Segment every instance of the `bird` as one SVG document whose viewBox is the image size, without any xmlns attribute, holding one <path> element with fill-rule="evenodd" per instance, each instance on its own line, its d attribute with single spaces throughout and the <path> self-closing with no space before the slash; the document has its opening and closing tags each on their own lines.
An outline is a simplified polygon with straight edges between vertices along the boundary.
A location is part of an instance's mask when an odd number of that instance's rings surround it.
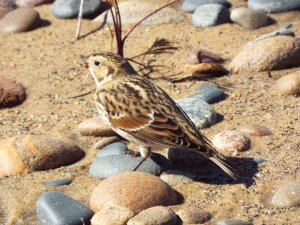
<svg viewBox="0 0 300 225">
<path fill-rule="evenodd" d="M 142 163 L 151 155 L 151 151 L 156 148 L 168 148 L 172 147 L 185 149 L 195 151 L 209 159 L 221 168 L 227 174 L 236 181 L 240 176 L 240 171 L 229 162 L 228 159 L 217 151 L 207 137 L 202 134 L 188 116 L 165 91 L 149 79 L 144 76 L 137 73 L 136 71 L 125 58 L 117 54 L 109 52 L 98 52 L 87 57 L 85 64 L 94 80 L 96 85 L 95 98 L 96 107 L 101 118 L 109 127 L 122 137 L 138 146 L 142 159 L 139 163 L 133 170 L 137 170 Z"/>
</svg>

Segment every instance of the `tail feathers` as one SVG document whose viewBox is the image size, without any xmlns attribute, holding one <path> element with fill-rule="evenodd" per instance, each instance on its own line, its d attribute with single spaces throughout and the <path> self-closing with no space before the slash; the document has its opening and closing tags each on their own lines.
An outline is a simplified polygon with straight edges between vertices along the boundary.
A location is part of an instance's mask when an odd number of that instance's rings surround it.
<svg viewBox="0 0 300 225">
<path fill-rule="evenodd" d="M 214 157 L 209 157 L 209 159 L 215 163 L 217 165 L 233 179 L 236 180 L 241 176 L 241 174 L 239 170 L 228 162 L 225 158 L 222 158 L 217 155 L 212 156 Z"/>
</svg>

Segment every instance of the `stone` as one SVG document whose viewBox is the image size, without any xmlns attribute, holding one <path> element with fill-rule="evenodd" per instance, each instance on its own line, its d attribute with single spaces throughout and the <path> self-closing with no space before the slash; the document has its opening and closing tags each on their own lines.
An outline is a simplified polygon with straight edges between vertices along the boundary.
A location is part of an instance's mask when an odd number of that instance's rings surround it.
<svg viewBox="0 0 300 225">
<path fill-rule="evenodd" d="M 249 134 L 255 136 L 267 136 L 272 134 L 270 130 L 264 126 L 256 124 L 249 124 L 244 126 L 239 130 L 242 132 L 246 134 Z"/>
<path fill-rule="evenodd" d="M 118 4 L 121 12 L 122 18 L 122 24 L 134 24 L 141 20 L 142 18 L 156 10 L 164 4 L 158 0 L 147 1 L 133 0 L 129 0 L 127 1 L 123 1 Z M 186 17 L 184 13 L 172 7 L 168 7 L 154 14 L 141 23 L 144 25 L 155 24 L 176 24 L 182 22 Z M 94 21 L 101 24 L 105 21 L 105 14 L 103 13 L 97 17 Z M 110 13 L 107 15 L 106 22 L 112 25 L 113 21 L 110 14 Z"/>
<path fill-rule="evenodd" d="M 227 130 L 225 131 L 219 132 L 219 133 L 215 135 L 212 141 L 215 147 L 225 155 L 230 156 L 234 156 L 238 152 L 247 151 L 250 147 L 250 140 L 239 132 L 234 130 Z"/>
<path fill-rule="evenodd" d="M 220 56 L 216 54 L 206 50 L 202 49 L 197 49 L 199 50 L 192 50 L 190 53 L 188 60 L 188 64 L 192 64 L 207 63 L 220 63 L 224 62 L 224 59 Z"/>
<path fill-rule="evenodd" d="M 190 74 L 194 75 L 199 74 L 209 74 L 221 72 L 226 72 L 226 70 L 222 65 L 214 63 L 201 63 L 197 64 L 193 64 L 193 65 L 188 64 L 184 66 L 183 71 L 184 74 Z M 205 76 L 202 77 L 205 78 Z"/>
<path fill-rule="evenodd" d="M 109 207 L 106 207 L 101 210 L 94 215 L 91 221 L 91 224 L 94 225 L 126 225 L 128 220 L 133 217 L 134 217 L 134 213 L 129 209 L 121 206 L 113 206 Z"/>
<path fill-rule="evenodd" d="M 256 11 L 270 13 L 275 13 L 289 11 L 300 9 L 300 1 L 298 0 L 263 0 L 265 1 L 257 0 L 248 0 L 248 8 L 252 9 Z"/>
<path fill-rule="evenodd" d="M 160 175 L 160 177 L 163 181 L 172 186 L 172 185 L 183 184 L 192 183 L 195 181 L 193 180 L 194 176 L 193 175 L 185 172 L 174 170 L 169 170 Z"/>
<path fill-rule="evenodd" d="M 16 5 L 19 7 L 34 7 L 39 5 L 46 4 L 54 2 L 54 0 L 16 0 Z"/>
<path fill-rule="evenodd" d="M 199 91 L 187 97 L 190 98 L 195 98 L 200 99 L 210 104 L 218 102 L 225 99 L 226 97 L 226 95 L 222 89 L 218 88 L 218 86 L 212 83 L 206 82 L 197 86 L 197 90 L 199 90 Z"/>
<path fill-rule="evenodd" d="M 176 101 L 177 103 L 189 117 L 193 122 L 199 129 L 210 127 L 212 125 L 216 123 L 217 119 L 217 114 L 209 104 L 200 99 L 194 98 L 189 97 L 181 100 Z"/>
<path fill-rule="evenodd" d="M 169 148 L 167 151 L 167 157 L 171 163 L 176 165 L 183 166 L 188 166 L 203 165 L 207 164 L 210 160 L 203 156 L 197 152 L 188 150 L 187 149 L 173 148 Z"/>
<path fill-rule="evenodd" d="M 80 4 L 80 0 L 56 0 L 52 6 L 52 14 L 57 18 L 62 19 L 66 19 L 77 18 L 79 11 Z M 83 18 L 91 18 L 98 15 L 101 11 L 102 1 L 98 0 L 88 0 L 90 1 L 85 1 L 83 6 L 83 10 L 82 14 Z"/>
<path fill-rule="evenodd" d="M 230 65 L 230 69 L 233 73 L 248 72 L 270 71 L 271 70 L 285 69 L 291 67 L 300 65 L 300 40 L 292 37 L 286 36 L 276 36 L 276 37 L 264 39 L 257 42 L 255 44 L 247 45 L 242 49 L 240 53 L 235 56 Z"/>
<path fill-rule="evenodd" d="M 129 154 L 129 152 L 127 148 L 126 144 L 125 144 L 121 142 L 116 142 L 106 146 L 96 153 L 96 157 L 103 157 L 113 155 L 122 155 Z"/>
<path fill-rule="evenodd" d="M 154 206 L 166 206 L 173 205 L 177 203 L 177 196 L 175 191 L 167 184 L 159 178 L 153 175 L 143 172 L 134 171 L 130 172 L 126 172 L 120 173 L 110 177 L 103 181 L 94 189 L 90 198 L 90 204 L 91 208 L 95 213 L 106 207 L 121 206 L 125 207 L 129 209 L 135 214 L 139 213 L 141 211 Z"/>
<path fill-rule="evenodd" d="M 254 225 L 250 222 L 248 222 L 237 219 L 230 218 L 228 219 L 221 220 L 216 222 L 215 225 Z"/>
<path fill-rule="evenodd" d="M 193 26 L 198 27 L 209 27 L 214 26 L 225 23 L 229 23 L 230 21 L 230 13 L 228 9 L 221 5 L 217 4 L 207 4 L 199 7 L 195 10 L 192 16 L 192 22 Z"/>
<path fill-rule="evenodd" d="M 228 1 L 226 0 L 184 0 L 182 7 L 183 11 L 190 13 L 194 12 L 199 6 L 207 4 L 218 4 L 222 5 L 226 7 L 229 7 L 230 5 Z"/>
<path fill-rule="evenodd" d="M 18 8 L 16 9 L 11 11 L 4 16 L 0 21 L 0 32 L 9 33 L 25 32 L 26 31 L 32 30 L 37 27 L 38 27 L 41 21 L 39 13 L 33 9 L 29 8 Z"/>
<path fill-rule="evenodd" d="M 300 70 L 299 70 L 295 72 L 284 76 L 277 80 L 277 81 L 274 86 L 274 89 L 283 95 L 287 96 L 289 95 L 293 95 L 300 94 Z"/>
<path fill-rule="evenodd" d="M 14 0 L 1 0 L 0 3 L 0 20 L 3 17 L 9 12 L 17 8 L 16 4 L 15 4 Z"/>
<path fill-rule="evenodd" d="M 173 210 L 166 207 L 160 206 L 156 206 L 142 211 L 134 217 L 129 220 L 127 224 L 128 225 L 155 225 L 176 225 L 177 223 L 177 217 Z"/>
<path fill-rule="evenodd" d="M 49 186 L 55 186 L 70 185 L 68 184 L 72 183 L 72 179 L 66 178 L 62 179 L 60 179 L 44 182 L 43 183 L 44 185 L 48 187 Z"/>
<path fill-rule="evenodd" d="M 272 203 L 274 206 L 281 207 L 296 207 L 300 206 L 300 180 L 296 180 L 288 183 L 278 189 L 275 193 L 272 198 Z"/>
<path fill-rule="evenodd" d="M 82 150 L 75 144 L 65 140 L 54 137 L 49 136 L 37 135 L 24 135 L 10 138 L 2 139 L 0 141 L 0 176 L 7 176 L 27 172 L 42 171 L 57 168 L 63 166 L 68 165 L 77 161 L 85 156 L 85 152 Z"/>
<path fill-rule="evenodd" d="M 5 79 L 7 78 L 0 77 L 0 108 L 4 107 L 13 106 L 17 105 L 23 102 L 26 98 L 26 89 L 20 84 L 10 79 Z M 0 22 L 1 24 L 1 20 Z"/>
<path fill-rule="evenodd" d="M 111 136 L 115 136 L 116 134 L 112 129 L 103 122 L 100 116 L 95 116 L 97 117 L 90 118 L 83 121 L 78 125 L 78 129 L 80 134 L 84 136 L 92 136 L 97 137 L 102 136 L 107 137 Z"/>
<path fill-rule="evenodd" d="M 256 29 L 272 24 L 274 21 L 267 15 L 266 14 L 255 11 L 248 8 L 242 7 L 234 9 L 231 13 L 230 16 L 230 17 L 233 22 L 238 24 L 243 27 L 247 29 L 253 30 Z"/>
<path fill-rule="evenodd" d="M 71 225 L 88 224 L 94 213 L 88 208 L 79 202 L 64 194 L 60 192 L 52 191 L 48 191 L 43 193 L 39 198 L 36 204 L 36 208 L 38 220 L 40 225 Z"/>
<path fill-rule="evenodd" d="M 202 209 L 197 207 L 192 206 L 180 210 L 176 213 L 184 224 L 202 224 L 208 221 L 212 218 L 212 215 L 208 212 Z"/>
</svg>

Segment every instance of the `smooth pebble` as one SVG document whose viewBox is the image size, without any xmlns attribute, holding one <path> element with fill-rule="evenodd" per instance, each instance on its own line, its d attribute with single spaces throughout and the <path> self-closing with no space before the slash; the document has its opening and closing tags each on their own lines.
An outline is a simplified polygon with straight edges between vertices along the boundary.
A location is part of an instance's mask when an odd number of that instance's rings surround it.
<svg viewBox="0 0 300 225">
<path fill-rule="evenodd" d="M 210 104 L 218 102 L 225 99 L 226 97 L 226 95 L 222 89 L 218 88 L 218 86 L 212 83 L 211 83 L 206 82 L 201 84 L 196 87 L 198 91 L 198 92 L 195 93 L 187 97 L 190 98 L 195 98 L 200 99 Z"/>
<path fill-rule="evenodd" d="M 207 4 L 218 4 L 226 6 L 224 7 L 229 7 L 230 5 L 228 1 L 226 0 L 184 0 L 182 7 L 183 11 L 190 13 L 194 12 L 199 6 Z"/>
<path fill-rule="evenodd" d="M 256 11 L 270 13 L 275 13 L 289 11 L 300 9 L 300 1 L 298 0 L 254 0 L 248 0 L 248 7 Z"/>
<path fill-rule="evenodd" d="M 300 94 L 300 70 L 293 73 L 286 75 L 282 77 L 277 80 L 274 86 L 275 91 L 276 90 L 283 95 L 287 96 L 289 95 L 293 95 Z"/>
<path fill-rule="evenodd" d="M 266 127 L 258 124 L 249 124 L 247 125 L 246 125 L 241 128 L 240 127 L 240 131 L 246 134 L 249 134 L 255 136 L 267 136 L 272 134 L 270 130 Z"/>
<path fill-rule="evenodd" d="M 45 182 L 42 183 L 46 186 L 55 186 L 70 185 L 68 184 L 72 183 L 72 179 L 66 178 L 62 179 L 59 179 Z"/>
<path fill-rule="evenodd" d="M 23 102 L 26 98 L 26 89 L 20 84 L 13 80 L 1 77 L 0 78 L 0 108 L 5 107 L 14 106 L 19 104 Z"/>
<path fill-rule="evenodd" d="M 96 157 L 103 157 L 111 155 L 124 155 L 129 153 L 128 149 L 127 148 L 126 144 L 125 144 L 121 142 L 116 142 L 109 145 L 108 145 L 101 149 L 96 153 Z"/>
<path fill-rule="evenodd" d="M 46 4 L 54 2 L 54 0 L 16 0 L 16 3 L 18 7 L 34 7 L 39 5 Z"/>
<path fill-rule="evenodd" d="M 185 172 L 174 170 L 170 170 L 161 174 L 160 177 L 162 180 L 172 186 L 172 185 L 183 184 L 192 183 L 194 182 L 194 178 L 195 176 L 191 174 Z"/>
<path fill-rule="evenodd" d="M 296 180 L 288 183 L 281 187 L 277 190 L 276 191 L 272 198 L 272 204 L 279 207 L 295 207 L 300 206 L 300 180 Z"/>
<path fill-rule="evenodd" d="M 81 135 L 86 136 L 92 136 L 96 137 L 100 136 L 107 137 L 111 136 L 115 136 L 116 134 L 112 129 L 103 122 L 100 116 L 96 116 L 96 117 L 86 119 L 79 124 L 78 126 L 78 130 Z"/>
<path fill-rule="evenodd" d="M 202 224 L 208 221 L 212 218 L 212 215 L 204 210 L 200 208 L 192 206 L 185 208 L 180 210 L 176 213 L 185 225 L 186 224 Z"/>
</svg>

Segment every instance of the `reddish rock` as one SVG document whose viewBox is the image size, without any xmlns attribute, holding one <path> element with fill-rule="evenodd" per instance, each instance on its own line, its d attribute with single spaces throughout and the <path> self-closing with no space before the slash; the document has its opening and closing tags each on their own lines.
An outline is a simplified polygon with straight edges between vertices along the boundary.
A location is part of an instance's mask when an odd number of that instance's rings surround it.
<svg viewBox="0 0 300 225">
<path fill-rule="evenodd" d="M 20 84 L 10 79 L 5 79 L 7 78 L 0 77 L 0 107 L 13 106 L 17 105 L 24 101 L 26 98 L 26 91 L 24 87 Z"/>
<path fill-rule="evenodd" d="M 210 220 L 212 216 L 211 215 L 210 213 L 200 208 L 196 207 L 189 207 L 180 210 L 176 213 L 180 218 L 184 224 L 202 224 Z"/>
<path fill-rule="evenodd" d="M 12 0 L 1 0 L 0 3 L 0 20 L 3 17 L 9 12 L 15 9 L 16 9 L 17 6 L 16 5 L 14 1 Z"/>
<path fill-rule="evenodd" d="M 297 71 L 295 72 L 282 77 L 278 80 L 277 81 L 275 85 L 275 91 L 277 90 L 282 94 L 287 96 L 289 95 L 293 95 L 300 94 L 300 71 Z"/>
<path fill-rule="evenodd" d="M 78 129 L 81 135 L 86 136 L 96 136 L 94 137 L 103 136 L 108 137 L 112 136 L 116 136 L 116 133 L 108 126 L 103 122 L 100 116 L 98 116 L 96 117 L 90 118 L 83 121 L 78 125 Z"/>
<path fill-rule="evenodd" d="M 220 56 L 216 54 L 206 50 L 202 49 L 197 49 L 199 50 L 192 50 L 190 53 L 188 60 L 188 64 L 192 64 L 207 63 L 220 63 L 224 62 L 224 59 Z"/>
<path fill-rule="evenodd" d="M 54 2 L 54 0 L 16 0 L 16 3 L 18 7 L 34 7 L 39 5 L 46 4 Z"/>
</svg>

